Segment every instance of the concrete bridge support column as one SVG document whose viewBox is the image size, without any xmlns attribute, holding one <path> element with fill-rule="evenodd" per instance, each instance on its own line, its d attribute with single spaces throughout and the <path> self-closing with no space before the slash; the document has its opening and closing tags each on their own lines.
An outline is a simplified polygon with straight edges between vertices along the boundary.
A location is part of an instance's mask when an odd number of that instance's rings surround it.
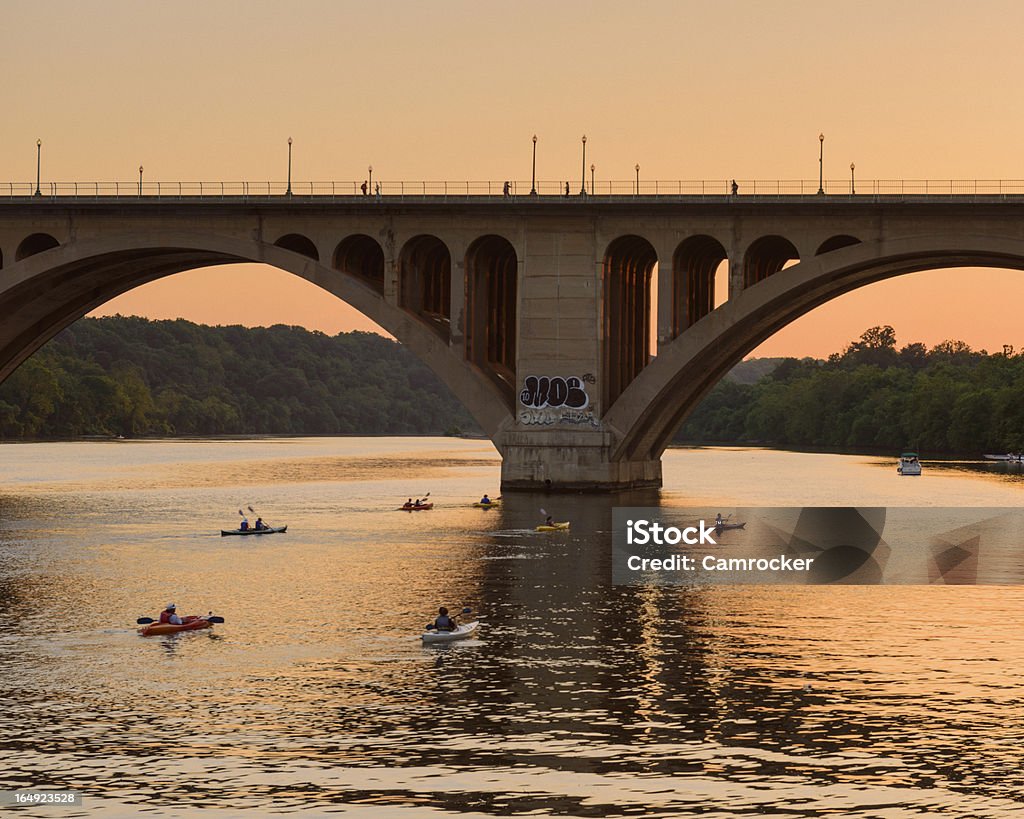
<svg viewBox="0 0 1024 819">
<path fill-rule="evenodd" d="M 637 463 L 612 460 L 616 435 L 602 424 L 604 380 L 603 293 L 605 240 L 597 241 L 592 224 L 567 220 L 562 223 L 530 227 L 530 240 L 520 259 L 519 328 L 514 416 L 509 425 L 495 436 L 495 443 L 503 455 L 501 491 L 612 491 L 661 485 L 661 461 Z"/>
<path fill-rule="evenodd" d="M 566 492 L 584 491 L 610 492 L 641 488 L 659 488 L 662 484 L 662 467 L 660 459 L 645 461 L 611 461 L 612 437 L 606 433 L 577 432 L 558 430 L 544 430 L 535 432 L 514 432 L 503 436 L 502 449 L 503 454 L 501 488 L 503 492 L 516 490 Z"/>
</svg>

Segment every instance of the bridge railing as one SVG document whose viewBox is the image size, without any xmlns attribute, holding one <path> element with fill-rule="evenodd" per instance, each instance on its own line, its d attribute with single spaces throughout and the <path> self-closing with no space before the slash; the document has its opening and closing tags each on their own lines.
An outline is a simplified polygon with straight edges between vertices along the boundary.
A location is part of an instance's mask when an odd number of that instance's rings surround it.
<svg viewBox="0 0 1024 819">
<path fill-rule="evenodd" d="M 51 199 L 96 200 L 135 198 L 166 201 L 191 200 L 261 200 L 291 198 L 312 201 L 348 200 L 365 198 L 387 200 L 512 198 L 518 201 L 548 201 L 558 198 L 580 201 L 589 198 L 672 198 L 783 199 L 791 197 L 813 197 L 823 192 L 828 199 L 852 199 L 916 197 L 999 197 L 1024 195 L 1024 180 L 824 180 L 819 189 L 819 180 L 599 180 L 587 178 L 585 187 L 580 182 L 551 180 L 525 181 L 400 181 L 382 180 L 288 182 L 276 181 L 174 181 L 40 182 L 0 182 L 0 199 Z"/>
</svg>

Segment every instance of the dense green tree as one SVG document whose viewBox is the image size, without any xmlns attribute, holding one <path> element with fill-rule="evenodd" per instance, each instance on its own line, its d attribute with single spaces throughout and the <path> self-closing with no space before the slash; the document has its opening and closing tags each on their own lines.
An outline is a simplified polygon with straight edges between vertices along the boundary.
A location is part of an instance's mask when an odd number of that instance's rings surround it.
<svg viewBox="0 0 1024 819">
<path fill-rule="evenodd" d="M 83 319 L 64 331 L 22 365 L 0 387 L 0 436 L 7 438 L 44 438 L 92 435 L 359 434 L 440 434 L 453 427 L 475 432 L 477 425 L 434 374 L 399 344 L 376 334 L 361 332 L 334 336 L 281 325 L 266 328 L 206 327 L 183 321 L 150 321 L 139 317 Z"/>
<path fill-rule="evenodd" d="M 786 359 L 752 385 L 741 385 L 727 381 L 721 382 L 691 414 L 676 439 L 680 441 L 730 442 L 846 449 L 915 449 L 932 454 L 970 454 L 1024 450 L 1024 355 L 1015 355 L 1011 346 L 992 356 L 959 341 L 945 341 L 928 350 L 922 343 L 911 343 L 898 350 L 892 326 L 872 327 L 840 354 L 831 355 L 827 362 Z"/>
</svg>

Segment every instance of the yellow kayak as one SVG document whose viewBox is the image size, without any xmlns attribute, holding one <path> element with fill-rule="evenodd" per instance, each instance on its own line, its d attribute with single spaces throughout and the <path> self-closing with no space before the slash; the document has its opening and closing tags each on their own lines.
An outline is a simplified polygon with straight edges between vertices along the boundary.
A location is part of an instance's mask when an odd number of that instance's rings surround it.
<svg viewBox="0 0 1024 819">
<path fill-rule="evenodd" d="M 569 520 L 564 522 L 556 522 L 551 525 L 544 524 L 536 527 L 536 531 L 541 532 L 545 532 L 567 530 L 570 528 L 570 524 Z"/>
<path fill-rule="evenodd" d="M 472 504 L 473 507 L 478 508 L 491 508 L 500 506 L 500 501 L 493 501 L 489 503 L 485 503 L 477 502 Z"/>
</svg>

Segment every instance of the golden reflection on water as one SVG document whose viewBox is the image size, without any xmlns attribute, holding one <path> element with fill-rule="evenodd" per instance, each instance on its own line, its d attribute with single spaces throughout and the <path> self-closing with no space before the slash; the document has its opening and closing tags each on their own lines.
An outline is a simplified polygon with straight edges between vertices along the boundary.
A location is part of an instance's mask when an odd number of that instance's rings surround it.
<svg viewBox="0 0 1024 819">
<path fill-rule="evenodd" d="M 499 510 L 469 508 L 483 491 L 496 492 L 497 465 L 480 442 L 302 441 L 159 444 L 107 448 L 101 461 L 83 444 L 5 450 L 11 481 L 0 498 L 0 738 L 4 756 L 0 786 L 75 787 L 86 793 L 89 814 L 145 811 L 175 817 L 217 807 L 238 815 L 344 807 L 397 818 L 417 809 L 462 816 L 505 814 L 701 816 L 1008 816 L 1023 809 L 1024 698 L 1016 670 L 1024 666 L 1024 643 L 1016 626 L 1024 595 L 1021 587 L 817 587 L 635 588 L 610 586 L 610 498 L 509 495 Z M 927 491 L 932 504 L 963 505 L 982 497 L 1003 506 L 1020 488 L 965 475 L 909 486 L 868 460 L 785 453 L 688 451 L 667 456 L 665 504 L 753 504 L 754 496 L 826 503 L 836 481 L 846 480 L 848 504 Z M 135 634 L 134 617 L 155 614 L 171 597 L 188 612 L 213 609 L 228 621 L 210 631 L 149 640 Z M 471 605 L 484 624 L 477 640 L 424 649 L 417 635 L 439 605 Z M 248 503 L 289 534 L 246 539 L 217 536 Z M 542 507 L 574 521 L 570 533 L 533 532 Z M 429 490 L 437 506 L 429 513 L 394 512 L 397 502 Z M 650 492 L 620 502 L 651 503 Z"/>
</svg>

